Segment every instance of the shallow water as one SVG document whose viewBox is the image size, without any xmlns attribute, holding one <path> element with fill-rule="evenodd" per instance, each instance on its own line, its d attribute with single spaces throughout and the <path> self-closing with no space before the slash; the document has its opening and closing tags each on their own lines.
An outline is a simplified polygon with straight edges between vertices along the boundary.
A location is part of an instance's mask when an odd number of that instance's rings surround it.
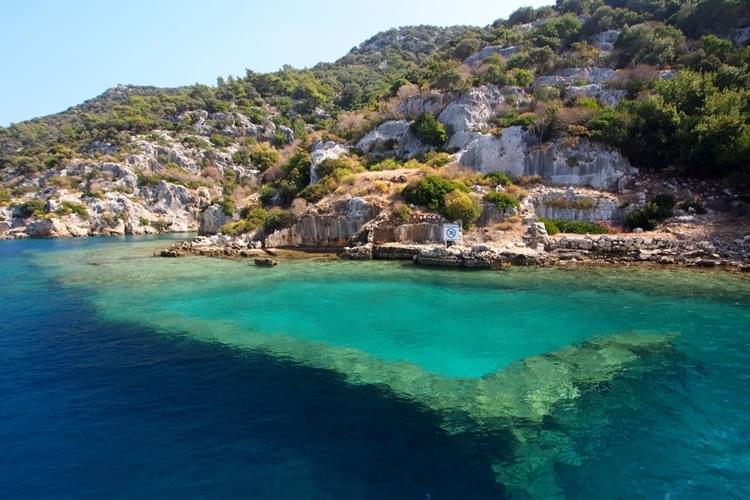
<svg viewBox="0 0 750 500">
<path fill-rule="evenodd" d="M 578 270 L 524 269 L 485 273 L 427 270 L 394 263 L 286 262 L 274 269 L 260 269 L 242 262 L 201 258 L 157 259 L 149 255 L 165 241 L 92 240 L 9 242 L 0 246 L 0 314 L 6 319 L 0 327 L 0 390 L 7 402 L 0 410 L 0 439 L 9 449 L 0 460 L 0 486 L 13 497 L 185 496 L 287 498 L 470 498 L 567 496 L 577 498 L 743 498 L 750 495 L 750 280 L 729 274 L 644 270 Z M 560 373 L 529 371 L 545 353 L 563 351 L 590 339 L 615 339 L 627 331 L 648 335 L 679 334 L 669 355 L 614 358 L 612 371 L 572 390 L 549 386 Z M 514 384 L 500 407 L 482 399 L 487 378 L 508 373 Z M 573 350 L 573 366 L 585 374 L 589 353 Z"/>
</svg>

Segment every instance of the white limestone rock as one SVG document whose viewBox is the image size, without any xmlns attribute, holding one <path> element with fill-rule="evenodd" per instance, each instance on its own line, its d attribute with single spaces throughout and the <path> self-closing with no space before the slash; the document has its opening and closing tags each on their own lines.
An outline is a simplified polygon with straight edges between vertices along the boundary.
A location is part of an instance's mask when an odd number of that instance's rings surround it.
<svg viewBox="0 0 750 500">
<path fill-rule="evenodd" d="M 310 179 L 312 184 L 317 183 L 320 179 L 317 171 L 317 167 L 326 160 L 330 160 L 337 159 L 349 153 L 348 148 L 331 140 L 326 142 L 319 142 L 313 145 L 311 155 Z"/>
<path fill-rule="evenodd" d="M 572 100 L 578 96 L 582 96 L 594 98 L 605 106 L 614 107 L 627 96 L 627 91 L 615 89 L 610 89 L 600 84 L 590 84 L 582 86 L 569 86 L 564 89 L 565 96 L 568 100 Z"/>
<path fill-rule="evenodd" d="M 450 135 L 446 148 L 464 148 L 471 141 L 471 132 L 476 132 L 488 126 L 491 119 L 497 116 L 502 110 L 505 103 L 505 99 L 501 91 L 494 85 L 484 85 L 469 90 L 447 106 L 438 117 L 439 121 L 445 125 Z"/>
<path fill-rule="evenodd" d="M 591 67 L 584 68 L 566 68 L 559 71 L 552 75 L 546 75 L 536 78 L 531 87 L 536 88 L 542 86 L 569 86 L 583 84 L 583 85 L 598 84 L 604 84 L 612 80 L 615 75 L 615 71 L 609 68 Z"/>
<path fill-rule="evenodd" d="M 443 110 L 446 104 L 446 99 L 444 94 L 436 91 L 431 91 L 416 95 L 410 96 L 405 99 L 401 102 L 396 110 L 397 114 L 405 118 L 410 120 L 414 119 L 420 115 L 426 113 L 437 115 Z"/>
<path fill-rule="evenodd" d="M 513 176 L 524 176 L 526 158 L 528 149 L 526 132 L 519 126 L 505 128 L 499 137 L 488 134 L 474 134 L 464 149 L 457 154 L 457 158 L 460 165 L 466 166 L 484 173 L 503 171 Z"/>
<path fill-rule="evenodd" d="M 561 140 L 531 147 L 527 133 L 520 127 L 509 127 L 498 137 L 486 134 L 475 133 L 465 147 L 456 154 L 456 160 L 462 165 L 485 173 L 502 171 L 514 176 L 525 176 L 538 175 L 553 184 L 562 185 L 589 186 L 600 189 L 619 190 L 624 178 L 638 173 L 621 154 L 613 149 L 584 139 L 573 145 Z"/>
<path fill-rule="evenodd" d="M 212 235 L 217 234 L 222 226 L 232 221 L 232 217 L 225 214 L 222 208 L 218 205 L 211 205 L 203 211 L 200 217 L 200 222 L 198 231 L 200 235 Z"/>
<path fill-rule="evenodd" d="M 611 52 L 614 48 L 614 45 L 619 37 L 621 31 L 615 30 L 610 30 L 599 33 L 593 37 L 593 45 L 601 51 L 607 53 Z"/>
<path fill-rule="evenodd" d="M 396 121 L 388 121 L 378 126 L 364 137 L 357 143 L 356 148 L 366 154 L 375 153 L 395 155 L 401 157 L 412 157 L 429 150 L 430 147 L 422 143 L 410 130 L 410 122 L 403 120 Z"/>
</svg>

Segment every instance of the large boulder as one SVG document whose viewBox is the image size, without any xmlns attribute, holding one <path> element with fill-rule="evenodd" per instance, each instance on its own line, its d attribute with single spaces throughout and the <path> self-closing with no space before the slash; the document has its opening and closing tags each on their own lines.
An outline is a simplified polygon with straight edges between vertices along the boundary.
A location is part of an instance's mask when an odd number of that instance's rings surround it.
<svg viewBox="0 0 750 500">
<path fill-rule="evenodd" d="M 487 127 L 490 121 L 500 113 L 505 103 L 505 99 L 501 91 L 494 85 L 484 85 L 469 90 L 447 106 L 441 113 L 438 118 L 446 127 L 451 136 L 446 147 L 451 148 L 463 148 L 471 139 L 471 133 Z"/>
<path fill-rule="evenodd" d="M 142 193 L 146 199 L 151 203 L 148 205 L 156 211 L 163 212 L 182 210 L 186 210 L 189 205 L 194 205 L 196 201 L 193 193 L 184 186 L 162 180 L 153 186 L 149 186 L 142 188 Z"/>
<path fill-rule="evenodd" d="M 538 175 L 553 184 L 562 185 L 589 186 L 594 188 L 616 191 L 620 188 L 624 179 L 637 173 L 636 169 L 631 166 L 627 159 L 616 150 L 602 144 L 583 139 L 576 143 L 570 144 L 564 140 L 558 140 L 551 143 L 535 147 L 530 150 L 524 169 L 526 175 Z"/>
<path fill-rule="evenodd" d="M 407 97 L 401 102 L 396 110 L 397 114 L 407 119 L 414 119 L 420 115 L 426 113 L 437 115 L 444 109 L 446 98 L 442 93 L 435 91 L 431 91 Z"/>
<path fill-rule="evenodd" d="M 524 176 L 528 148 L 527 141 L 529 140 L 525 131 L 519 126 L 505 128 L 500 136 L 496 136 L 489 134 L 474 134 L 464 149 L 456 155 L 460 164 L 485 173 L 503 171 L 514 176 Z"/>
<path fill-rule="evenodd" d="M 232 217 L 225 214 L 222 208 L 218 205 L 211 205 L 201 213 L 199 227 L 198 231 L 200 235 L 210 235 L 217 234 L 222 226 L 226 224 L 232 220 Z"/>
<path fill-rule="evenodd" d="M 313 145 L 311 155 L 310 180 L 313 185 L 320 180 L 317 169 L 320 164 L 327 160 L 337 159 L 349 153 L 349 151 L 347 147 L 332 141 L 325 142 L 319 142 Z"/>
<path fill-rule="evenodd" d="M 38 238 L 46 238 L 69 237 L 71 234 L 63 223 L 59 220 L 54 218 L 43 219 L 32 222 L 26 226 L 26 233 L 29 237 Z"/>
<path fill-rule="evenodd" d="M 412 157 L 429 150 L 430 147 L 422 143 L 413 133 L 410 128 L 410 122 L 403 120 L 397 121 L 387 121 L 377 127 L 360 140 L 357 144 L 356 148 L 366 154 L 379 154 L 387 156 Z"/>
<path fill-rule="evenodd" d="M 114 163 L 105 162 L 100 164 L 99 169 L 100 167 L 101 172 L 106 172 L 111 174 L 116 183 L 125 188 L 129 192 L 135 192 L 138 184 L 138 177 L 132 170 L 122 165 Z"/>
</svg>

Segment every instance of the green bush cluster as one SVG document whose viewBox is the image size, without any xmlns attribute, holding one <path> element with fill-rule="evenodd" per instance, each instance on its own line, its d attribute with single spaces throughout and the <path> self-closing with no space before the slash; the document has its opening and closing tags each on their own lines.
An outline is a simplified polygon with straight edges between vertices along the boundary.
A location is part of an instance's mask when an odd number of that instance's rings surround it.
<svg viewBox="0 0 750 500">
<path fill-rule="evenodd" d="M 608 233 L 608 229 L 600 224 L 577 220 L 572 220 L 552 219 L 544 217 L 540 217 L 539 220 L 544 223 L 546 230 L 549 235 L 553 235 L 561 233 L 584 234 L 604 234 Z"/>
<path fill-rule="evenodd" d="M 653 95 L 637 100 L 624 101 L 615 109 L 602 109 L 586 125 L 592 138 L 618 147 L 637 165 L 654 169 L 665 169 L 674 165 L 684 166 L 690 174 L 706 177 L 718 177 L 750 173 L 747 160 L 750 155 L 750 90 L 742 78 L 730 78 L 721 82 L 719 73 L 701 73 L 681 70 L 672 80 L 656 82 Z"/>
<path fill-rule="evenodd" d="M 449 193 L 455 191 L 469 192 L 469 188 L 462 182 L 450 180 L 440 176 L 434 175 L 430 175 L 423 178 L 419 181 L 406 186 L 402 193 L 407 202 L 417 205 L 425 206 L 434 211 L 441 212 L 445 209 L 445 196 Z"/>
<path fill-rule="evenodd" d="M 656 228 L 659 223 L 673 215 L 673 209 L 675 205 L 675 199 L 670 195 L 662 194 L 664 195 L 658 195 L 646 205 L 627 214 L 625 218 L 625 226 L 629 229 L 640 228 L 646 230 L 652 230 Z"/>
<path fill-rule="evenodd" d="M 259 144 L 252 144 L 244 146 L 232 155 L 232 159 L 235 164 L 244 165 L 252 165 L 256 167 L 262 172 L 266 170 L 277 163 L 280 157 L 279 152 L 267 143 L 261 143 Z"/>
<path fill-rule="evenodd" d="M 26 218 L 34 216 L 37 217 L 41 216 L 45 214 L 45 201 L 38 199 L 34 199 L 23 202 L 19 205 L 17 209 L 19 214 L 22 218 Z"/>
<path fill-rule="evenodd" d="M 431 113 L 423 113 L 417 117 L 411 126 L 413 133 L 425 144 L 437 147 L 441 146 L 448 140 L 448 135 L 444 125 Z"/>
<path fill-rule="evenodd" d="M 236 209 L 236 204 L 234 198 L 229 194 L 224 195 L 219 203 L 223 213 L 227 216 L 232 217 Z"/>
<path fill-rule="evenodd" d="M 499 210 L 503 211 L 511 209 L 520 207 L 520 203 L 518 199 L 512 195 L 508 193 L 504 192 L 491 192 L 484 195 L 483 199 L 487 202 L 495 204 Z"/>
<path fill-rule="evenodd" d="M 435 175 L 425 177 L 419 181 L 408 185 L 402 193 L 407 202 L 427 207 L 432 210 L 440 213 L 450 220 L 461 220 L 466 227 L 470 226 L 481 216 L 481 205 L 469 194 L 470 190 L 465 183 L 448 179 Z"/>
<path fill-rule="evenodd" d="M 477 221 L 481 214 L 482 210 L 480 204 L 468 193 L 456 190 L 445 195 L 444 204 L 445 206 L 442 213 L 447 219 L 454 221 L 461 221 L 464 227 L 471 227 Z"/>
<path fill-rule="evenodd" d="M 59 215 L 64 215 L 75 214 L 82 218 L 86 218 L 88 215 L 88 210 L 86 205 L 79 203 L 67 201 L 63 201 L 60 206 L 55 212 Z"/>
<path fill-rule="evenodd" d="M 0 188 L 0 206 L 9 204 L 11 200 L 12 199 L 10 190 L 6 188 Z"/>
<path fill-rule="evenodd" d="M 268 204 L 277 195 L 283 204 L 290 204 L 310 183 L 310 171 L 311 161 L 309 153 L 301 148 L 279 169 L 279 178 L 269 184 L 265 185 L 261 191 L 261 199 L 264 204 Z"/>
</svg>

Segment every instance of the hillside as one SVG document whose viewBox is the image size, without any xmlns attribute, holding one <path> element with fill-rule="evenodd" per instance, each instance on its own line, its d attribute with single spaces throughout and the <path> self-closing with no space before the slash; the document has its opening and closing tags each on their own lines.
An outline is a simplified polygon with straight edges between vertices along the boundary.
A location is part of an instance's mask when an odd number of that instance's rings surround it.
<svg viewBox="0 0 750 500">
<path fill-rule="evenodd" d="M 0 129 L 0 237 L 51 236 L 191 231 L 220 232 L 269 246 L 340 247 L 356 244 L 363 231 L 389 235 L 385 239 L 416 243 L 439 240 L 433 226 L 443 220 L 461 220 L 476 242 L 508 240 L 527 245 L 521 238 L 536 221 L 544 221 L 548 232 L 616 232 L 660 230 L 691 237 L 743 240 L 750 181 L 750 2 L 737 0 L 651 0 L 564 0 L 551 7 L 525 8 L 483 27 L 407 27 L 386 31 L 368 39 L 339 60 L 305 69 L 285 67 L 275 73 L 220 77 L 216 86 L 193 85 L 174 89 L 120 86 L 64 112 Z M 727 243 L 727 252 L 742 252 Z"/>
</svg>

